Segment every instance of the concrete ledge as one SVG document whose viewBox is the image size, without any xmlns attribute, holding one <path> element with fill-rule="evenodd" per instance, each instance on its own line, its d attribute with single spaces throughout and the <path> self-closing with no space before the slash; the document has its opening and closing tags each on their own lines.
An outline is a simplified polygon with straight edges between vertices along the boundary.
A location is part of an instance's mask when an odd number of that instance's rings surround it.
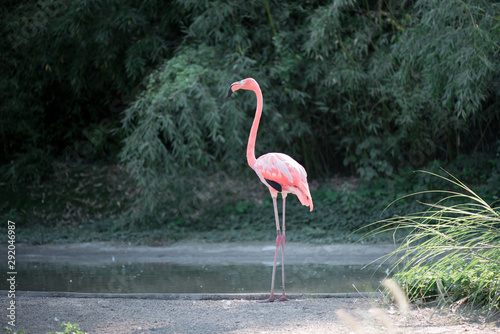
<svg viewBox="0 0 500 334">
<path fill-rule="evenodd" d="M 205 294 L 201 293 L 197 294 L 189 293 L 92 293 L 70 292 L 44 291 L 16 291 L 16 297 L 52 297 L 75 298 L 111 298 L 134 299 L 167 300 L 256 300 L 262 300 L 268 298 L 270 294 L 252 293 L 223 293 Z M 378 292 L 365 292 L 363 293 L 318 293 L 286 294 L 291 299 L 303 299 L 326 298 L 375 298 L 382 295 Z M 0 295 L 8 295 L 8 290 L 0 290 Z"/>
</svg>

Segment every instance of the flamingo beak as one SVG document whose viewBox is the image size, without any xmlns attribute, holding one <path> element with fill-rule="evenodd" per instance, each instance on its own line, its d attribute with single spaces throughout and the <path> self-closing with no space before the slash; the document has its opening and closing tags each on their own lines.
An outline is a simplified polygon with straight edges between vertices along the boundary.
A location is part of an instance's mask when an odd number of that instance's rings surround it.
<svg viewBox="0 0 500 334">
<path fill-rule="evenodd" d="M 229 89 L 228 96 L 228 100 L 234 91 L 232 90 L 233 86 L 237 83 L 233 83 L 233 85 L 232 83 Z"/>
</svg>

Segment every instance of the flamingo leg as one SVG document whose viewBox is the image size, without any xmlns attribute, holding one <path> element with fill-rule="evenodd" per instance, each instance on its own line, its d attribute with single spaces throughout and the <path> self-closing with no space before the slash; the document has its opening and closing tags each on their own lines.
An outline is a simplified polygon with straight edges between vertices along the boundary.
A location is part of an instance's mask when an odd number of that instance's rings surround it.
<svg viewBox="0 0 500 334">
<path fill-rule="evenodd" d="M 277 301 L 286 301 L 290 300 L 286 297 L 285 290 L 285 277 L 284 262 L 285 242 L 285 213 L 286 193 L 282 193 L 283 204 L 283 208 L 282 213 L 283 219 L 282 232 L 281 239 L 282 259 L 282 288 L 283 290 L 281 298 Z"/>
<path fill-rule="evenodd" d="M 276 272 L 277 258 L 279 248 L 282 243 L 282 237 L 280 229 L 279 221 L 279 217 L 277 207 L 277 193 L 271 193 L 274 208 L 276 224 L 277 235 L 276 242 L 276 246 L 274 258 L 272 277 L 271 289 L 270 296 L 268 299 L 260 301 L 258 302 L 273 302 L 275 298 L 274 295 L 275 276 Z"/>
</svg>

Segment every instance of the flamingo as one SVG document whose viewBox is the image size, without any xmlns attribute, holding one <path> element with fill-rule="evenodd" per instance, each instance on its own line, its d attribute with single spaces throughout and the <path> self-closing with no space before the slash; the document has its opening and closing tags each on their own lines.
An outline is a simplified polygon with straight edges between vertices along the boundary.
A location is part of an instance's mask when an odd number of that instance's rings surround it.
<svg viewBox="0 0 500 334">
<path fill-rule="evenodd" d="M 282 295 L 277 301 L 285 301 L 289 300 L 285 293 L 284 255 L 285 247 L 285 206 L 286 198 L 289 193 L 295 194 L 298 198 L 302 205 L 310 207 L 311 212 L 313 209 L 313 203 L 308 184 L 306 170 L 296 161 L 288 155 L 281 153 L 268 153 L 256 159 L 255 154 L 255 143 L 263 106 L 263 98 L 261 90 L 256 80 L 252 78 L 248 78 L 243 80 L 232 83 L 229 90 L 228 98 L 236 91 L 240 89 L 249 90 L 253 91 L 256 95 L 257 99 L 257 106 L 247 145 L 247 160 L 249 165 L 255 172 L 263 184 L 267 186 L 270 192 L 273 202 L 276 224 L 276 228 L 277 234 L 272 277 L 270 297 L 260 302 L 272 302 L 275 300 L 274 291 L 276 267 L 279 248 L 281 245 L 282 265 Z M 277 199 L 278 193 L 281 193 L 283 202 L 282 217 L 282 230 L 280 229 L 279 216 L 277 206 Z"/>
</svg>

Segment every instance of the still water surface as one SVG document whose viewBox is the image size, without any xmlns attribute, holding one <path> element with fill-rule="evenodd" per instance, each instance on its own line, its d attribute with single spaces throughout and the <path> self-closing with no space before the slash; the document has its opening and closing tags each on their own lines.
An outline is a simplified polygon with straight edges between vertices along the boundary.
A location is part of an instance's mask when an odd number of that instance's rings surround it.
<svg viewBox="0 0 500 334">
<path fill-rule="evenodd" d="M 17 291 L 54 291 L 100 293 L 254 293 L 269 292 L 271 279 L 272 267 L 265 265 L 184 265 L 164 263 L 136 263 L 101 265 L 97 266 L 31 262 L 17 265 Z M 285 265 L 287 293 L 331 293 L 360 291 L 365 292 L 376 291 L 386 274 L 386 267 L 370 266 L 363 268 L 358 265 L 343 265 L 339 266 L 315 264 Z M 279 266 L 276 275 L 276 288 L 279 292 L 281 285 L 281 271 Z M 7 284 L 3 283 L 0 289 L 5 289 Z M 1 271 L 6 272 L 7 268 L 2 267 Z"/>
</svg>

